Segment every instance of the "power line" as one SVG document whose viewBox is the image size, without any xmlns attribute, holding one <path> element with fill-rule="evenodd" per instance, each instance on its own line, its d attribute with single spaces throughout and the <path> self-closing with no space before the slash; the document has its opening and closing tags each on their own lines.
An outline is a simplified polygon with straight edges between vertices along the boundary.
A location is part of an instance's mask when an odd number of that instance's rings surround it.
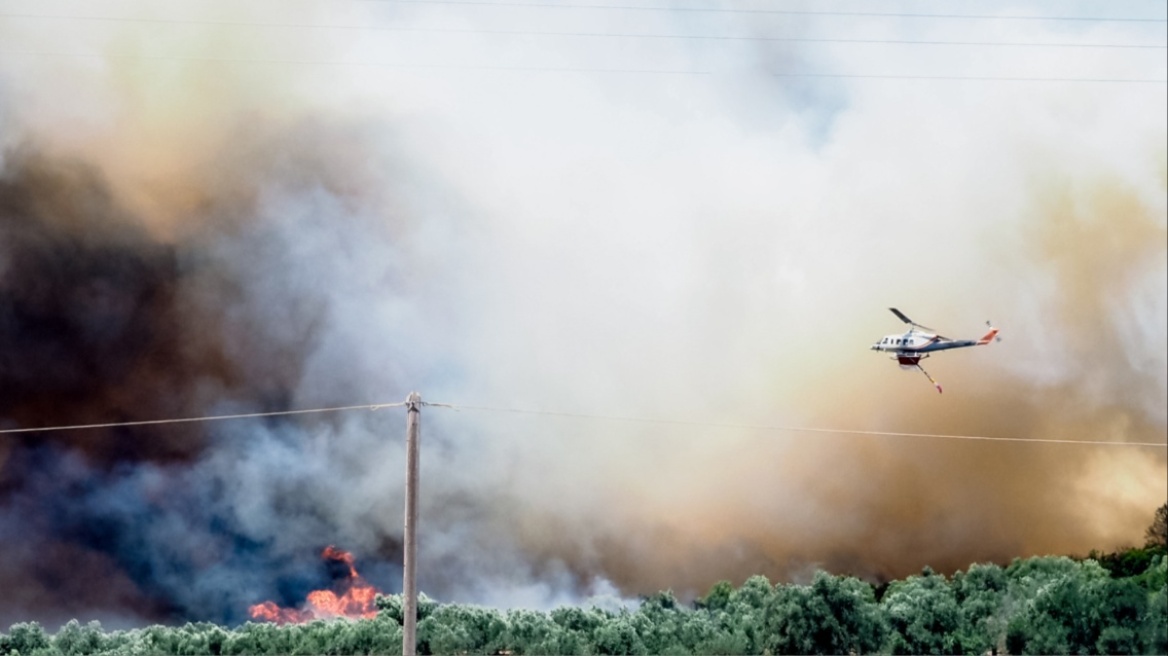
<svg viewBox="0 0 1168 656">
<path fill-rule="evenodd" d="M 982 20 L 1070 21 L 1129 22 L 1162 23 L 1168 22 L 1168 18 L 1132 17 L 1050 16 L 1032 16 L 977 14 L 951 14 L 895 12 L 858 12 L 830 11 L 693 7 L 668 7 L 636 5 L 618 5 L 554 4 L 514 2 L 499 2 L 464 0 L 359 0 L 365 2 L 384 4 L 445 5 L 519 8 L 618 10 L 633 11 L 785 15 L 847 17 L 875 17 Z"/>
<path fill-rule="evenodd" d="M 646 33 L 593 32 L 510 30 L 373 25 L 303 23 L 274 23 L 270 22 L 99 16 L 89 16 L 13 13 L 0 13 L 0 18 L 21 18 L 113 22 L 133 22 L 157 24 L 183 24 L 300 29 L 435 33 L 442 34 L 477 34 L 507 36 L 540 36 L 553 37 L 646 39 L 802 43 L 829 43 L 875 45 L 916 45 L 939 46 L 1088 48 L 1099 49 L 1168 49 L 1168 45 L 1148 44 L 1017 42 L 826 38 L 749 36 L 737 35 L 702 35 Z"/>
<path fill-rule="evenodd" d="M 797 426 L 758 425 L 652 418 L 536 410 L 485 406 L 473 406 L 457 404 L 444 404 L 451 409 L 507 413 L 622 422 L 660 424 L 773 432 L 801 432 L 890 437 L 899 437 L 1029 443 L 1168 448 L 1168 443 L 1148 442 L 1120 442 L 1096 440 L 1074 440 L 944 434 L 862 430 Z"/>
<path fill-rule="evenodd" d="M 794 432 L 885 437 L 896 437 L 1026 443 L 1167 448 L 1168 444 L 1153 442 L 1120 442 L 1096 440 L 1076 440 L 989 436 L 861 430 L 838 428 L 743 424 L 660 418 L 654 418 L 557 411 L 533 410 L 515 408 L 428 402 L 421 401 L 419 405 L 460 410 L 489 412 L 635 423 L 688 426 L 769 432 Z M 406 402 L 343 406 L 307 409 L 123 422 L 113 422 L 28 428 L 0 429 L 0 434 L 11 434 L 175 424 L 240 419 L 339 412 L 360 410 L 369 411 L 406 406 Z"/>
<path fill-rule="evenodd" d="M 114 422 L 8 429 L 0 429 L 0 434 L 12 434 L 75 430 L 145 426 L 217 421 L 239 419 L 329 413 L 357 410 L 373 411 L 387 408 L 405 406 L 404 402 L 380 404 L 330 407 L 308 409 L 246 413 L 180 418 L 119 422 Z"/>
<path fill-rule="evenodd" d="M 267 65 L 303 65 L 416 70 L 457 70 L 529 73 L 608 74 L 687 76 L 733 75 L 734 71 L 724 71 L 610 68 L 482 65 L 464 64 L 438 64 L 371 61 L 302 59 L 164 56 L 7 50 L 0 50 L 2 54 L 42 57 L 60 57 L 98 59 L 107 58 L 152 61 L 168 61 L 218 63 L 245 63 Z M 1026 77 L 868 74 L 847 74 L 804 72 L 773 72 L 766 74 L 775 77 L 837 79 L 861 79 L 939 81 L 997 82 L 1092 83 L 1166 84 L 1168 79 L 1112 78 L 1060 78 Z"/>
<path fill-rule="evenodd" d="M 791 73 L 781 73 L 769 73 L 775 77 L 806 78 L 874 79 L 891 80 L 948 81 L 1005 82 L 1029 82 L 1106 83 L 1161 84 L 1168 84 L 1168 79 L 1112 78 L 1053 78 L 1029 77 L 973 76 L 940 76 L 918 75 L 870 74 Z"/>
<path fill-rule="evenodd" d="M 439 70 L 461 70 L 536 73 L 600 73 L 646 75 L 694 76 L 712 75 L 711 71 L 687 70 L 600 68 L 574 67 L 509 66 L 458 64 L 434 64 L 344 60 L 229 58 L 205 57 L 124 55 L 117 54 L 0 50 L 1 54 L 25 55 L 42 57 L 107 58 L 152 61 L 171 61 L 217 63 L 237 63 L 293 65 L 346 66 L 368 68 Z"/>
</svg>

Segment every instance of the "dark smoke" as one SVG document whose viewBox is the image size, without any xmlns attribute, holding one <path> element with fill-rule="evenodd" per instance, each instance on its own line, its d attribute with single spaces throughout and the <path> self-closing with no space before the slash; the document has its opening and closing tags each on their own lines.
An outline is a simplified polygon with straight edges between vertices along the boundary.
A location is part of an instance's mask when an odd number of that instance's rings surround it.
<svg viewBox="0 0 1168 656">
<path fill-rule="evenodd" d="M 99 169 L 85 162 L 49 155 L 27 145 L 5 155 L 0 190 L 0 426 L 26 428 L 290 409 L 294 403 L 309 355 L 317 349 L 326 301 L 324 289 L 301 284 L 283 265 L 286 223 L 265 222 L 254 191 L 212 199 L 176 239 L 152 233 L 147 221 L 122 205 Z M 30 618 L 64 619 L 94 613 L 110 618 L 235 620 L 251 597 L 272 592 L 291 604 L 325 575 L 311 566 L 312 555 L 272 549 L 277 536 L 259 535 L 241 522 L 231 468 L 241 466 L 241 454 L 276 451 L 267 441 L 298 450 L 307 446 L 305 428 L 328 433 L 329 423 L 272 421 L 232 425 L 188 424 L 7 434 L 0 448 L 0 530 L 6 551 L 0 570 L 0 588 L 7 590 L 0 608 L 0 623 Z M 269 508 L 286 519 L 308 514 L 326 518 L 331 510 L 300 499 L 299 481 L 286 481 L 274 493 L 286 495 Z M 309 173 L 299 169 L 260 176 L 268 184 L 301 185 Z M 332 393 L 313 392 L 314 401 L 354 401 L 342 384 Z M 342 194 L 317 178 L 318 193 Z M 314 542 L 327 542 L 333 536 L 322 530 Z"/>
<path fill-rule="evenodd" d="M 10 426 L 29 427 L 128 421 L 200 415 L 217 403 L 236 403 L 252 409 L 283 409 L 313 335 L 311 316 L 297 326 L 297 335 L 273 335 L 246 305 L 237 281 L 229 278 L 199 248 L 165 243 L 149 234 L 141 221 L 119 206 L 98 170 L 82 162 L 53 159 L 24 149 L 8 157 L 0 187 L 0 238 L 3 248 L 0 339 L 5 345 L 0 373 L 0 414 Z M 190 459 L 206 445 L 203 428 L 175 427 L 160 432 L 137 429 L 106 429 L 58 432 L 8 439 L 24 446 L 61 443 L 107 465 L 121 461 Z M 260 370 L 233 356 L 241 338 L 246 339 L 257 363 L 279 362 Z"/>
</svg>

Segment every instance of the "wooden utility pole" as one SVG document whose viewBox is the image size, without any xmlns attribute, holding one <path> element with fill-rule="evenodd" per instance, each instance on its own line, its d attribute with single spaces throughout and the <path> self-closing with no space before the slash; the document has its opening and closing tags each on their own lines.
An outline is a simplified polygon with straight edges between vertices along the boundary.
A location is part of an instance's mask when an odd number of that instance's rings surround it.
<svg viewBox="0 0 1168 656">
<path fill-rule="evenodd" d="M 416 656 L 417 593 L 416 586 L 416 547 L 418 468 L 418 438 L 420 418 L 421 396 L 416 392 L 411 392 L 406 400 L 407 412 L 407 425 L 406 458 L 407 462 L 404 525 L 403 590 L 403 656 Z"/>
</svg>

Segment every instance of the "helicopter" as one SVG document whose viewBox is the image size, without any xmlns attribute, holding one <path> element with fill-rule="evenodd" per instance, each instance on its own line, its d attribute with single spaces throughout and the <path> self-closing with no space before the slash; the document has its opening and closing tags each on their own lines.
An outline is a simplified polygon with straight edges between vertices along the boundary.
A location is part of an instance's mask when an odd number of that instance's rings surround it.
<svg viewBox="0 0 1168 656">
<path fill-rule="evenodd" d="M 917 369 L 932 383 L 939 393 L 943 393 L 942 386 L 920 365 L 920 361 L 929 357 L 933 353 L 953 349 L 986 345 L 994 341 L 1000 341 L 999 330 L 993 327 L 990 321 L 985 322 L 990 331 L 978 339 L 968 339 L 956 340 L 934 333 L 932 329 L 915 322 L 896 308 L 889 308 L 892 313 L 909 326 L 909 330 L 902 334 L 887 335 L 871 346 L 870 350 L 893 353 L 892 359 L 896 360 L 902 369 L 908 370 Z"/>
</svg>

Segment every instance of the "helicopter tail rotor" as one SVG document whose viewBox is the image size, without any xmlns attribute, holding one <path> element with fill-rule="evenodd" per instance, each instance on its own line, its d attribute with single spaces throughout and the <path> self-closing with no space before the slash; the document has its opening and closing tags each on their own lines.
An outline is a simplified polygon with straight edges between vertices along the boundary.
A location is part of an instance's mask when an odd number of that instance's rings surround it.
<svg viewBox="0 0 1168 656">
<path fill-rule="evenodd" d="M 989 331 L 977 341 L 977 345 L 986 345 L 994 341 L 1001 341 L 1000 337 L 998 337 L 999 329 L 993 327 L 991 323 L 987 321 L 987 326 L 989 327 Z"/>
<path fill-rule="evenodd" d="M 993 340 L 996 342 L 1001 342 L 1002 338 L 998 335 L 997 336 L 998 329 L 994 328 L 991 321 L 987 319 L 986 325 L 994 334 Z"/>
</svg>

